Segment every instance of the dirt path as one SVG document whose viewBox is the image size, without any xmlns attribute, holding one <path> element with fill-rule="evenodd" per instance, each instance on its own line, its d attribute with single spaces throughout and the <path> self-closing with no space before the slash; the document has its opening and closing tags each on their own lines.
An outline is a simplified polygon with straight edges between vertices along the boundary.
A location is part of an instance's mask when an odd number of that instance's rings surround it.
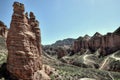
<svg viewBox="0 0 120 80">
<path fill-rule="evenodd" d="M 110 58 L 114 58 L 116 60 L 120 60 L 120 58 L 118 57 L 114 57 L 116 56 L 114 55 L 118 53 L 116 51 L 115 53 L 109 56 L 106 58 L 99 69 L 100 71 L 102 69 L 109 59 Z"/>
<path fill-rule="evenodd" d="M 85 53 L 87 55 L 84 55 L 83 57 L 84 63 L 87 64 L 87 62 L 94 63 L 95 63 L 95 62 L 87 58 L 93 54 L 87 54 L 86 53 L 88 53 L 88 49 Z"/>
<path fill-rule="evenodd" d="M 115 52 L 115 53 L 111 55 L 106 58 L 99 69 L 99 70 L 103 70 L 102 69 L 107 62 L 109 58 L 114 58 L 116 60 L 120 60 L 120 58 L 119 57 L 115 57 L 115 54 L 119 53 L 117 52 Z M 110 72 L 108 72 L 108 75 L 112 78 L 110 79 L 115 80 L 113 76 L 112 76 Z"/>
<path fill-rule="evenodd" d="M 112 78 L 110 79 L 115 80 L 113 76 L 112 76 L 110 72 L 108 72 L 108 75 Z"/>
<path fill-rule="evenodd" d="M 107 62 L 109 58 L 108 56 L 104 61 L 99 69 L 100 71 L 102 69 Z"/>
<path fill-rule="evenodd" d="M 109 57 L 113 58 L 117 60 L 120 60 L 120 57 L 115 57 L 115 54 L 119 53 L 117 52 L 116 52 Z"/>
</svg>

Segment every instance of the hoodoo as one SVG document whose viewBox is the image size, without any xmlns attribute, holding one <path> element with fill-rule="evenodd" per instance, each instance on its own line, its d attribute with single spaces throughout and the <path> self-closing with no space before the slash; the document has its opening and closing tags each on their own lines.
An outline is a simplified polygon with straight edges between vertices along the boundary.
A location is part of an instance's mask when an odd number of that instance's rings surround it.
<svg viewBox="0 0 120 80">
<path fill-rule="evenodd" d="M 42 65 L 41 52 L 42 54 L 41 45 L 41 38 L 40 34 L 39 23 L 36 19 L 34 14 L 31 11 L 30 13 L 30 17 L 29 19 L 27 12 L 25 15 L 24 13 L 25 9 L 24 8 L 24 4 L 18 2 L 14 2 L 13 7 L 14 8 L 13 11 L 14 11 L 13 13 L 11 22 L 10 27 L 7 38 L 6 42 L 7 42 L 8 53 L 7 68 L 8 70 L 11 74 L 19 79 L 26 80 L 43 80 L 42 77 L 41 79 L 42 72 L 40 76 L 40 70 L 42 70 Z M 49 80 L 50 79 L 46 79 L 44 80 Z M 45 74 L 44 75 L 45 77 Z"/>
</svg>

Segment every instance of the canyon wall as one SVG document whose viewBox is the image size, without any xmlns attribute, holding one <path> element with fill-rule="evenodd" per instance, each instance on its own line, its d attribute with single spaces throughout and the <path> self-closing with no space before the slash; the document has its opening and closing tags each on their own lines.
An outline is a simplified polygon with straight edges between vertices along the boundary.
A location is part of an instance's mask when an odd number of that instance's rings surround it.
<svg viewBox="0 0 120 80">
<path fill-rule="evenodd" d="M 120 49 L 120 35 L 119 31 L 120 33 L 120 28 L 118 28 L 115 32 L 111 33 L 107 33 L 106 35 L 101 35 L 101 34 L 97 32 L 91 37 L 87 36 L 83 37 L 79 37 L 74 43 L 74 52 L 78 52 L 82 50 L 83 49 L 88 49 L 93 52 L 94 52 L 99 49 L 100 53 L 104 55 L 107 55 L 111 53 Z"/>
</svg>

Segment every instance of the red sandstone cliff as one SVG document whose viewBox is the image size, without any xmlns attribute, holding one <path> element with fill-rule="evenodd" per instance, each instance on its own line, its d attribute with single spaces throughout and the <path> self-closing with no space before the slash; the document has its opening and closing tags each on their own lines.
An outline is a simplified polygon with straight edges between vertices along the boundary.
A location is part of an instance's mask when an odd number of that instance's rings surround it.
<svg viewBox="0 0 120 80">
<path fill-rule="evenodd" d="M 110 54 L 111 53 L 120 49 L 120 26 L 115 32 L 111 33 L 107 33 L 106 35 L 102 35 L 99 33 L 98 32 L 94 34 L 91 38 L 85 39 L 84 38 L 86 37 L 81 37 L 77 39 L 74 43 L 74 51 L 77 52 L 81 51 L 83 49 L 88 49 L 94 52 L 95 51 L 98 49 L 100 49 L 100 53 L 104 55 Z"/>
<path fill-rule="evenodd" d="M 80 37 L 76 40 L 74 42 L 74 51 L 77 52 L 78 52 L 82 49 L 87 49 L 89 47 L 88 43 L 90 39 L 90 36 L 86 35 L 84 37 Z"/>
</svg>

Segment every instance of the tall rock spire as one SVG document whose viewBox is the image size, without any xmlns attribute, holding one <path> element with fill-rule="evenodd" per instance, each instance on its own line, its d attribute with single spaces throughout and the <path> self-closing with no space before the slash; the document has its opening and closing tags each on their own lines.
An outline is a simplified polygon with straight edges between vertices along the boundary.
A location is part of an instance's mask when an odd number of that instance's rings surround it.
<svg viewBox="0 0 120 80">
<path fill-rule="evenodd" d="M 41 38 L 40 34 L 39 23 L 35 18 L 34 14 L 31 11 L 30 14 L 30 20 L 28 17 L 28 13 L 24 14 L 25 9 L 24 8 L 24 4 L 22 4 L 18 2 L 14 2 L 13 7 L 14 8 L 13 11 L 14 11 L 12 17 L 11 23 L 10 25 L 10 29 L 8 33 L 7 41 L 8 54 L 7 67 L 8 71 L 18 78 L 18 79 L 27 80 L 42 80 L 37 76 L 39 78 L 36 78 L 37 71 L 42 69 L 41 51 Z"/>
</svg>

